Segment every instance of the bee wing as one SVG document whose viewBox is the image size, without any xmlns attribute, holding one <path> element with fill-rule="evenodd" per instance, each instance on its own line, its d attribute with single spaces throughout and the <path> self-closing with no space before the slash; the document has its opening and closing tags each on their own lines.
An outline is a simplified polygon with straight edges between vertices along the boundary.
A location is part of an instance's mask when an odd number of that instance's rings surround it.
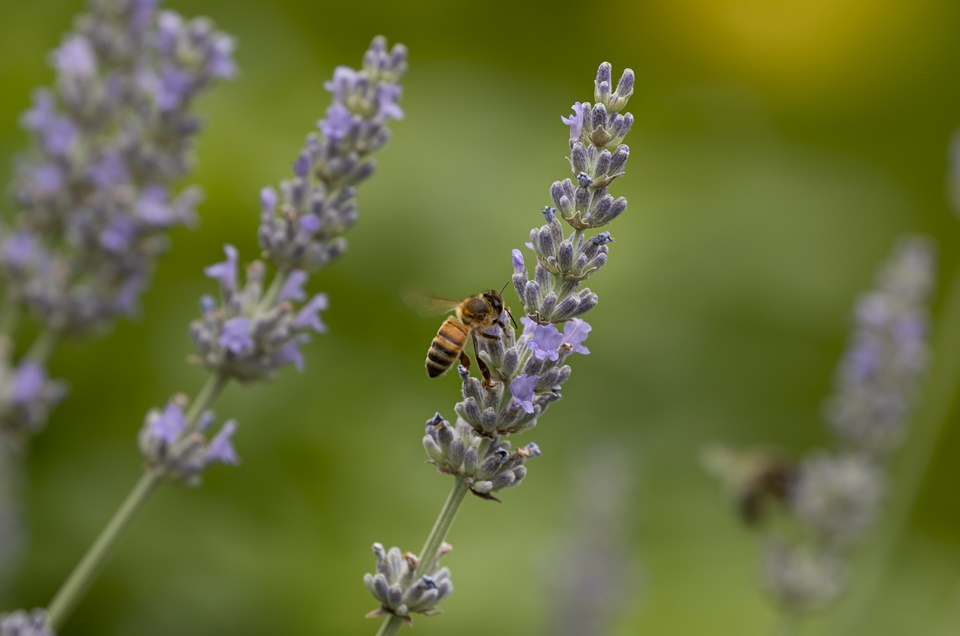
<svg viewBox="0 0 960 636">
<path fill-rule="evenodd" d="M 404 294 L 403 298 L 405 303 L 420 314 L 426 316 L 433 316 L 445 314 L 453 310 L 463 301 L 440 296 L 415 292 Z"/>
</svg>

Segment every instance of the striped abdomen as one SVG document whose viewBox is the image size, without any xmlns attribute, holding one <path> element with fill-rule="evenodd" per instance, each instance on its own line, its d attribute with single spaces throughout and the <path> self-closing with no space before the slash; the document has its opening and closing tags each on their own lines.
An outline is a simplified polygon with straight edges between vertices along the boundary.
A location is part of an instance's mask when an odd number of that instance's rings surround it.
<svg viewBox="0 0 960 636">
<path fill-rule="evenodd" d="M 452 316 L 447 318 L 440 328 L 429 349 L 426 361 L 426 367 L 429 377 L 436 377 L 447 371 L 459 357 L 467 341 L 468 329 L 456 318 Z"/>
</svg>

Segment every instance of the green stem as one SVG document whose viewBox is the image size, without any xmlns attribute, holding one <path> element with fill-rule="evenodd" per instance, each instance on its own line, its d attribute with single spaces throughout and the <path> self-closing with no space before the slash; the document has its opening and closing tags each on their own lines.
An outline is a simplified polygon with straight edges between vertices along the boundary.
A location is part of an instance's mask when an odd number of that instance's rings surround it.
<svg viewBox="0 0 960 636">
<path fill-rule="evenodd" d="M 960 380 L 960 270 L 954 276 L 942 313 L 938 319 L 939 329 L 933 349 L 935 353 L 929 373 L 929 383 L 914 422 L 915 432 L 910 436 L 903 461 L 899 464 L 887 512 L 888 525 L 880 530 L 876 543 L 877 557 L 864 565 L 857 578 L 863 582 L 863 589 L 856 593 L 843 620 L 837 621 L 839 635 L 857 632 L 866 624 L 879 598 L 883 583 L 890 580 L 893 557 L 907 532 L 911 512 L 923 485 L 924 478 L 934 457 L 939 440 L 943 434 Z"/>
<path fill-rule="evenodd" d="M 94 581 L 111 553 L 138 513 L 142 509 L 161 480 L 161 476 L 147 469 L 100 534 L 54 596 L 47 608 L 47 621 L 51 629 L 58 631 Z M 185 433 L 195 427 L 201 413 L 211 406 L 225 386 L 227 378 L 218 374 L 210 377 L 192 402 L 185 416 L 188 424 Z"/>
<path fill-rule="evenodd" d="M 280 270 L 275 273 L 270 285 L 262 297 L 260 302 L 255 309 L 255 314 L 260 314 L 273 306 L 274 302 L 280 291 L 287 277 L 287 271 Z"/>
<path fill-rule="evenodd" d="M 413 579 L 417 580 L 425 574 L 433 564 L 444 540 L 449 531 L 469 489 L 465 481 L 458 477 L 430 533 L 420 554 L 420 561 Z M 376 636 L 392 636 L 397 634 L 404 621 L 392 614 L 385 619 Z"/>
<path fill-rule="evenodd" d="M 228 377 L 220 374 L 216 374 L 209 377 L 204 385 L 191 403 L 185 414 L 187 425 L 184 435 L 192 431 L 196 425 L 200 415 L 205 411 L 209 409 L 219 396 L 229 380 Z"/>
<path fill-rule="evenodd" d="M 102 532 L 60 588 L 47 608 L 47 619 L 49 627 L 57 632 L 88 589 L 101 569 L 106 559 L 136 515 L 146 502 L 159 482 L 159 478 L 152 472 L 146 471 Z"/>
</svg>

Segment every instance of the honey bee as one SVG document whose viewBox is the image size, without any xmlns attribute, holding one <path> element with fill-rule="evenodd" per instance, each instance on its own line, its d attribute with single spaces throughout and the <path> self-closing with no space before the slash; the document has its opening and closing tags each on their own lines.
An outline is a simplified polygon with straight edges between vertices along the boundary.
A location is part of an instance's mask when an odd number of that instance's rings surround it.
<svg viewBox="0 0 960 636">
<path fill-rule="evenodd" d="M 501 293 L 495 290 L 489 290 L 460 301 L 452 299 L 431 296 L 414 299 L 416 304 L 425 309 L 432 309 L 444 312 L 454 311 L 456 315 L 448 317 L 442 324 L 429 348 L 425 364 L 428 376 L 432 378 L 440 376 L 449 370 L 458 359 L 465 368 L 470 369 L 470 359 L 464 350 L 469 337 L 473 340 L 475 354 L 477 350 L 477 336 L 492 340 L 500 340 L 500 335 L 486 333 L 492 326 L 504 327 L 501 317 L 505 309 Z M 477 354 L 477 361 L 484 378 L 484 383 L 489 386 L 493 382 L 489 369 Z"/>
</svg>

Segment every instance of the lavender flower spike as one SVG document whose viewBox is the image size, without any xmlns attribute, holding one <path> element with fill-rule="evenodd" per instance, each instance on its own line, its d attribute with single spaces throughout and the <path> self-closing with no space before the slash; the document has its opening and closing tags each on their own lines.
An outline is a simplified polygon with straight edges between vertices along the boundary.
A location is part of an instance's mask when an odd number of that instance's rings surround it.
<svg viewBox="0 0 960 636">
<path fill-rule="evenodd" d="M 233 76 L 232 39 L 214 30 L 206 18 L 186 21 L 173 13 L 156 11 L 155 3 L 135 0 L 94 0 L 50 59 L 57 73 L 55 87 L 36 91 L 33 107 L 22 116 L 22 124 L 34 137 L 34 151 L 19 161 L 13 188 L 18 215 L 0 230 L 0 261 L 12 301 L 27 309 L 55 333 L 84 334 L 104 328 L 114 319 L 132 314 L 150 277 L 153 261 L 165 248 L 168 229 L 191 222 L 199 195 L 193 188 L 176 193 L 171 187 L 189 171 L 189 152 L 201 122 L 189 110 L 196 98 L 219 80 Z"/>
<path fill-rule="evenodd" d="M 191 324 L 191 335 L 203 365 L 213 372 L 245 382 L 267 380 L 288 363 L 302 370 L 303 358 L 300 349 L 312 333 L 326 333 L 320 314 L 330 306 L 326 294 L 316 294 L 308 299 L 304 288 L 311 274 L 334 261 L 347 250 L 344 234 L 358 219 L 355 186 L 373 173 L 374 165 L 370 155 L 389 140 L 388 122 L 403 115 L 396 102 L 400 95 L 399 81 L 406 69 L 406 49 L 400 44 L 388 52 L 385 39 L 377 36 L 366 53 L 361 71 L 339 66 L 332 80 L 324 84 L 335 98 L 324 119 L 317 123 L 320 130 L 310 134 L 293 164 L 293 177 L 279 184 L 280 197 L 272 187 L 260 191 L 261 220 L 258 234 L 266 259 L 277 269 L 272 284 L 266 286 L 267 264 L 256 260 L 246 267 L 246 282 L 241 285 L 237 271 L 240 256 L 232 246 L 226 246 L 227 260 L 208 267 L 205 273 L 220 284 L 220 304 L 202 303 L 202 316 Z"/>
<path fill-rule="evenodd" d="M 880 456 L 895 448 L 906 433 L 905 427 L 929 354 L 926 341 L 930 318 L 926 303 L 933 286 L 933 251 L 928 239 L 908 237 L 901 240 L 889 262 L 878 274 L 876 289 L 862 297 L 857 303 L 852 341 L 840 364 L 837 375 L 837 392 L 826 405 L 825 416 L 834 432 L 850 446 Z"/>
<path fill-rule="evenodd" d="M 463 399 L 454 406 L 458 421 L 452 426 L 438 414 L 428 421 L 422 443 L 430 461 L 439 472 L 454 476 L 454 487 L 425 545 L 424 554 L 432 554 L 440 545 L 467 493 L 498 502 L 493 493 L 520 483 L 527 476 L 526 459 L 541 455 L 538 445 L 531 443 L 513 450 L 506 437 L 532 428 L 551 403 L 560 399 L 562 386 L 572 374 L 566 361 L 572 353 L 590 353 L 583 344 L 592 327 L 578 318 L 597 305 L 597 295 L 579 285 L 606 264 L 611 238 L 607 231 L 588 238 L 585 232 L 607 225 L 626 209 L 626 201 L 608 196 L 607 187 L 622 174 L 629 151 L 621 143 L 632 122 L 632 116 L 619 114 L 633 90 L 633 73 L 627 70 L 616 90 L 611 89 L 611 66 L 604 62 L 597 72 L 597 106 L 576 102 L 573 116 L 561 120 L 570 126 L 571 166 L 577 185 L 570 179 L 554 183 L 550 190 L 553 202 L 540 210 L 545 224 L 530 231 L 527 246 L 536 253 L 532 280 L 521 250 L 511 251 L 512 282 L 522 305 L 524 331 L 517 335 L 505 310 L 498 320 L 497 336 L 478 338 L 475 345 L 482 382 L 463 365 L 458 368 Z M 365 578 L 368 589 L 382 604 L 374 615 L 388 615 L 379 633 L 384 636 L 394 635 L 407 617 L 404 591 L 409 581 L 391 587 L 389 578 L 383 573 Z M 352 82 L 346 74 L 336 88 L 342 92 Z M 377 544 L 378 557 L 389 562 L 391 557 Z M 413 569 L 417 576 L 424 574 L 422 566 Z M 575 319 L 561 332 L 558 326 Z"/>
</svg>

